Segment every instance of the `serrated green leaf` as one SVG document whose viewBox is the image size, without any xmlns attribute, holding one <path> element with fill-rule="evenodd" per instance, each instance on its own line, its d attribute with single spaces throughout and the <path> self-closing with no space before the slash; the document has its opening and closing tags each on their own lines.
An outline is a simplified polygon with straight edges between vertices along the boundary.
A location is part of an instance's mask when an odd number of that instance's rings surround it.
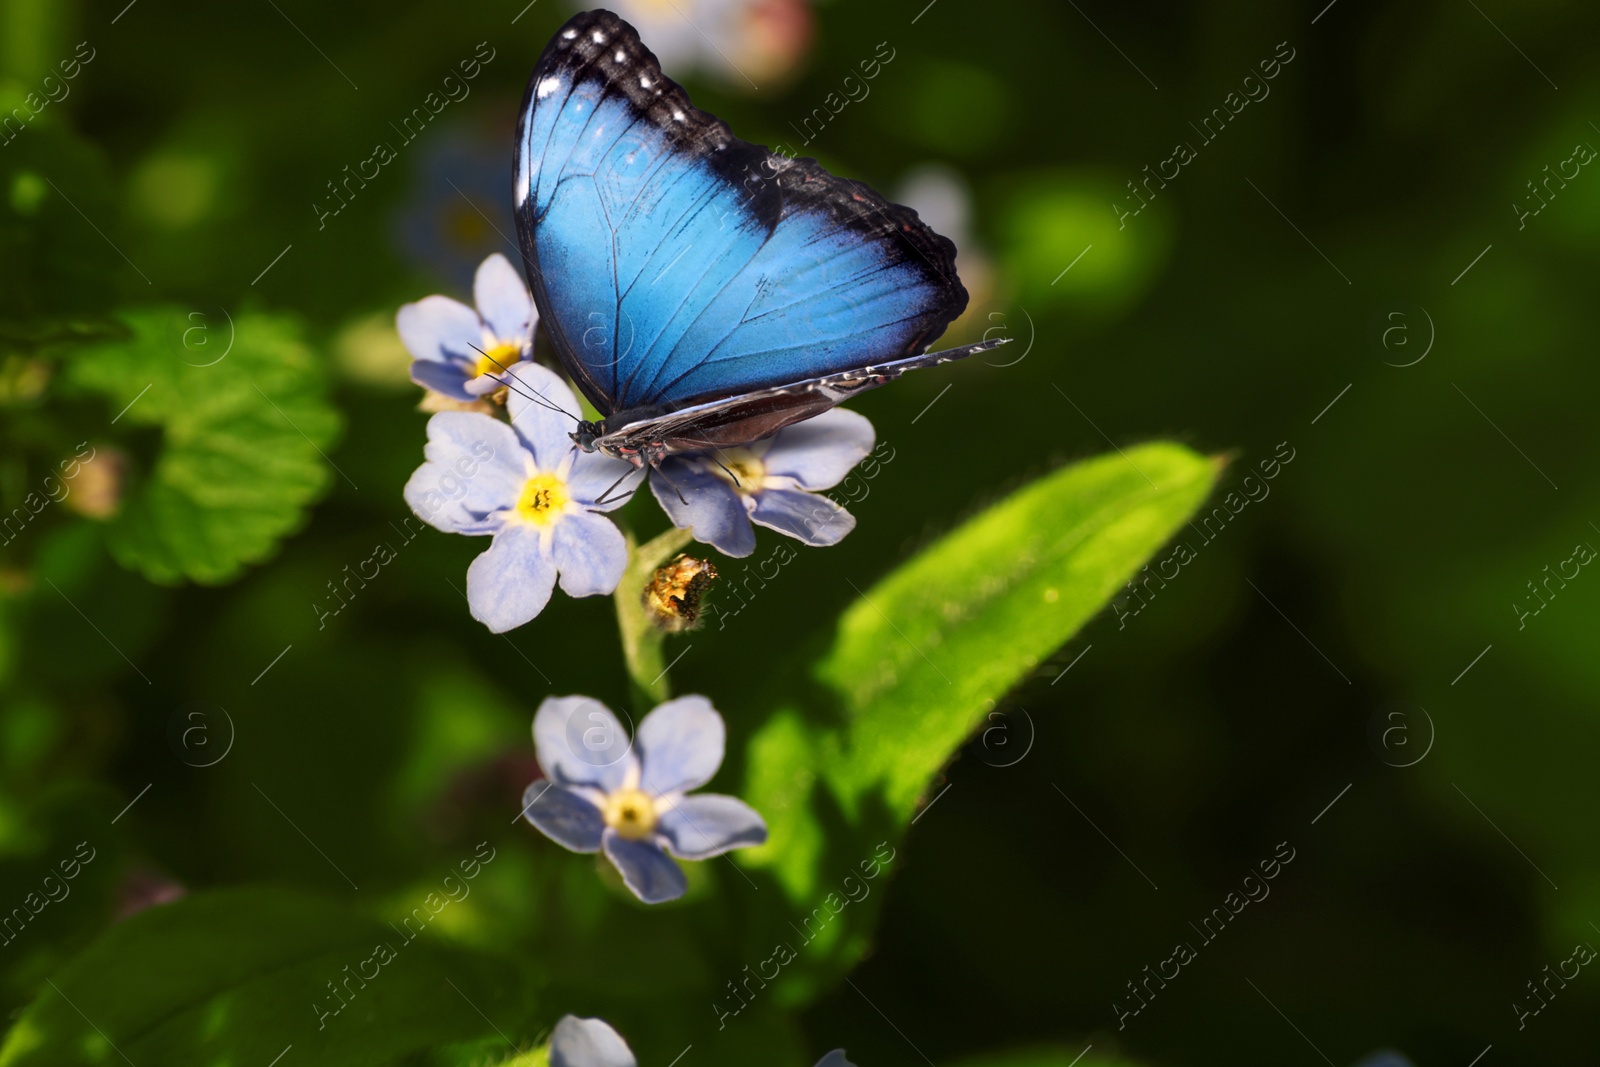
<svg viewBox="0 0 1600 1067">
<path fill-rule="evenodd" d="M 145 911 L 111 929 L 52 978 L 12 1028 L 0 1050 L 0 1067 L 81 1064 L 268 1064 L 291 1044 L 299 1067 L 378 1065 L 433 1048 L 495 1035 L 495 1026 L 516 1033 L 531 1008 L 516 967 L 497 957 L 452 946 L 429 926 L 407 933 L 318 899 L 278 890 L 246 889 L 207 893 Z M 388 962 L 373 962 L 376 945 L 390 946 Z"/>
<path fill-rule="evenodd" d="M 292 321 L 280 315 L 242 313 L 230 324 L 171 310 L 146 309 L 123 316 L 132 332 L 128 339 L 93 345 L 73 354 L 66 370 L 70 384 L 105 396 L 114 412 L 130 404 L 117 420 L 125 425 L 159 426 L 162 432 L 160 452 L 108 529 L 108 542 L 117 561 L 154 581 L 220 583 L 236 577 L 246 564 L 261 561 L 304 521 L 306 510 L 329 486 L 333 474 L 323 453 L 338 432 L 339 418 L 327 400 L 322 369 Z"/>
</svg>

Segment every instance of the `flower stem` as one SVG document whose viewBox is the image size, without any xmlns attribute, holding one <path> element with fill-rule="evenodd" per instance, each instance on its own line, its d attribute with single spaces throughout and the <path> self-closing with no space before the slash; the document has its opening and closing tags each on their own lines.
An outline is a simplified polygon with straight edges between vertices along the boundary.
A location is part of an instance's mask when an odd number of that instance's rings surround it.
<svg viewBox="0 0 1600 1067">
<path fill-rule="evenodd" d="M 651 623 L 642 604 L 643 592 L 657 570 L 690 542 L 691 531 L 673 527 L 642 545 L 637 545 L 631 534 L 625 534 L 629 551 L 629 564 L 614 594 L 619 629 L 626 666 L 643 709 L 668 699 L 671 689 L 663 658 L 664 633 Z"/>
</svg>

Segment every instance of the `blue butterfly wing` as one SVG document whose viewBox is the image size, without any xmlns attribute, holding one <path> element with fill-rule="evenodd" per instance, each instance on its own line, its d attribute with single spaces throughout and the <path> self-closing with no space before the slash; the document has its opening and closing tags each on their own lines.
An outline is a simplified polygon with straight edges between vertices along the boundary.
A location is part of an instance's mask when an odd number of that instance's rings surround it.
<svg viewBox="0 0 1600 1067">
<path fill-rule="evenodd" d="M 812 160 L 788 158 L 736 138 L 720 120 L 693 107 L 683 89 L 667 78 L 632 26 L 607 11 L 577 15 L 550 42 L 530 78 L 518 127 L 514 194 L 520 241 L 541 317 L 562 361 L 591 402 L 605 415 L 642 408 L 679 408 L 716 398 L 765 389 L 920 354 L 965 307 L 967 296 L 954 271 L 954 247 L 904 207 L 888 203 L 863 184 L 832 176 Z"/>
</svg>

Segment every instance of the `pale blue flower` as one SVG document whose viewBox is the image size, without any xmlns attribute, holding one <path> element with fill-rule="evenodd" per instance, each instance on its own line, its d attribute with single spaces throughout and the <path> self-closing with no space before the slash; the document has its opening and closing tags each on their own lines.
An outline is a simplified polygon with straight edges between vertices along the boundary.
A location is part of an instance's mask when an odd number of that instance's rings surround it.
<svg viewBox="0 0 1600 1067">
<path fill-rule="evenodd" d="M 562 846 L 580 853 L 604 852 L 631 891 L 646 903 L 658 903 L 682 897 L 688 886 L 683 872 L 668 854 L 687 860 L 701 860 L 766 842 L 767 828 L 759 813 L 735 797 L 713 794 L 687 795 L 710 781 L 724 758 L 725 730 L 723 720 L 705 696 L 683 696 L 660 705 L 642 720 L 633 740 L 607 707 L 588 697 L 570 696 L 545 698 L 532 724 L 538 759 L 547 779 L 530 784 L 524 796 L 524 814 L 535 827 Z"/>
<path fill-rule="evenodd" d="M 537 313 L 521 274 L 505 257 L 496 252 L 485 259 L 477 269 L 474 284 L 475 309 L 446 296 L 434 295 L 403 306 L 396 316 L 398 334 L 414 358 L 410 374 L 415 383 L 457 401 L 468 402 L 491 393 L 505 384 L 507 372 L 530 357 Z"/>
<path fill-rule="evenodd" d="M 469 565 L 466 591 L 472 615 L 497 633 L 528 623 L 544 609 L 558 580 L 564 592 L 575 597 L 613 593 L 627 565 L 627 548 L 621 532 L 600 513 L 622 505 L 625 495 L 603 502 L 607 490 L 632 469 L 627 463 L 577 449 L 568 434 L 580 410 L 569 388 L 555 373 L 531 362 L 513 369 L 507 406 L 512 424 L 475 412 L 441 412 L 430 417 L 424 463 L 407 482 L 404 499 L 422 520 L 445 532 L 494 537 L 489 549 Z"/>
<path fill-rule="evenodd" d="M 637 1067 L 637 1062 L 629 1046 L 610 1025 L 597 1018 L 581 1019 L 569 1014 L 559 1020 L 553 1032 L 549 1047 L 549 1067 Z"/>
<path fill-rule="evenodd" d="M 561 1018 L 555 1027 L 549 1047 L 549 1067 L 637 1067 L 637 1062 L 630 1048 L 613 1027 L 598 1018 L 580 1019 L 570 1014 Z M 815 1067 L 854 1067 L 845 1057 L 843 1050 L 838 1049 L 825 1056 Z"/>
<path fill-rule="evenodd" d="M 855 525 L 856 520 L 845 508 L 817 491 L 835 487 L 873 449 L 875 434 L 870 421 L 855 412 L 835 408 L 748 446 L 669 458 L 649 477 L 653 494 L 675 524 L 729 556 L 744 557 L 755 551 L 754 524 L 773 529 L 813 546 L 836 545 Z"/>
</svg>

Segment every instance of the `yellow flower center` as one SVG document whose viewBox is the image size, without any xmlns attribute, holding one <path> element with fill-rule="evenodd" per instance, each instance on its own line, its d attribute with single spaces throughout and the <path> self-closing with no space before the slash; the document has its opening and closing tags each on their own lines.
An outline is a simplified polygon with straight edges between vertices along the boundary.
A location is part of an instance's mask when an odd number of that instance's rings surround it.
<svg viewBox="0 0 1600 1067">
<path fill-rule="evenodd" d="M 516 363 L 521 359 L 521 347 L 511 343 L 500 343 L 489 349 L 479 357 L 475 365 L 474 374 L 478 376 L 489 374 L 499 376 L 503 375 Z"/>
<path fill-rule="evenodd" d="M 606 824 L 624 838 L 630 840 L 639 840 L 649 837 L 655 829 L 658 819 L 655 803 L 649 795 L 637 789 L 623 788 L 608 795 L 602 814 Z"/>
<path fill-rule="evenodd" d="M 765 478 L 765 463 L 746 447 L 717 450 L 709 454 L 713 461 L 711 472 L 744 494 L 750 494 L 761 488 Z"/>
<path fill-rule="evenodd" d="M 546 525 L 556 520 L 565 510 L 571 499 L 567 491 L 565 482 L 554 474 L 545 473 L 528 479 L 519 497 L 516 508 L 518 513 L 524 520 L 540 525 Z"/>
</svg>

